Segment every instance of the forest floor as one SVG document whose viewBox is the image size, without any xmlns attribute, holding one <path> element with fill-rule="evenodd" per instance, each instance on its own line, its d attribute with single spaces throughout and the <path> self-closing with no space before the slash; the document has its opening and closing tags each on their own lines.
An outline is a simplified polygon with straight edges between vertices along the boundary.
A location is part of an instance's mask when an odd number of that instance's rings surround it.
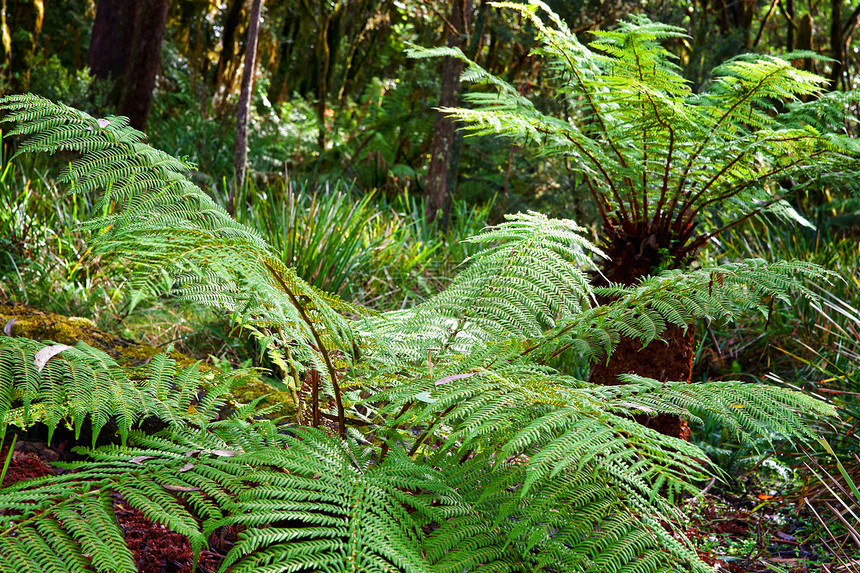
<svg viewBox="0 0 860 573">
<path fill-rule="evenodd" d="M 700 556 L 718 571 L 736 573 L 746 572 L 827 573 L 860 571 L 860 559 L 846 561 L 839 558 L 839 554 L 851 553 L 856 547 L 847 535 L 843 536 L 842 547 L 835 547 L 815 517 L 813 509 L 800 499 L 799 493 L 788 496 L 775 496 L 749 491 L 739 496 L 728 493 L 709 493 L 692 503 L 687 504 L 686 511 L 689 521 L 685 533 L 696 545 Z"/>
</svg>

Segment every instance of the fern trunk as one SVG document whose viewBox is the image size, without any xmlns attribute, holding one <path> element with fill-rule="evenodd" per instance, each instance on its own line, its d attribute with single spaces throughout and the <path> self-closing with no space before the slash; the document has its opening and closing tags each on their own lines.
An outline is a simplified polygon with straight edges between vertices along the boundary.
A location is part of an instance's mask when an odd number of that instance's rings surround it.
<svg viewBox="0 0 860 573">
<path fill-rule="evenodd" d="M 675 326 L 670 326 L 662 335 L 664 341 L 654 341 L 643 348 L 641 341 L 622 336 L 614 352 L 607 361 L 597 363 L 591 368 L 590 381 L 604 385 L 615 385 L 623 383 L 617 378 L 619 374 L 634 374 L 666 382 L 673 381 L 691 383 L 692 363 L 696 348 L 696 332 L 694 328 L 689 328 L 685 331 Z M 691 434 L 689 426 L 683 418 L 670 414 L 660 414 L 653 416 L 643 414 L 635 417 L 638 422 L 665 435 L 686 440 L 690 440 Z"/>
<path fill-rule="evenodd" d="M 635 374 L 665 382 L 691 382 L 693 358 L 696 350 L 696 330 L 693 326 L 685 329 L 670 325 L 661 335 L 663 340 L 655 340 L 643 348 L 641 340 L 622 336 L 609 359 L 593 364 L 590 374 L 590 381 L 602 385 L 618 385 L 623 383 L 618 377 L 622 374 Z M 607 242 L 606 251 L 610 258 L 601 269 L 602 275 L 611 282 L 632 285 L 661 267 L 676 268 L 685 262 L 668 248 L 673 242 L 670 237 L 653 235 L 634 237 L 616 231 L 609 233 L 613 240 Z M 692 436 L 686 420 L 671 414 L 646 415 L 635 416 L 638 422 L 665 435 L 688 440 Z"/>
</svg>

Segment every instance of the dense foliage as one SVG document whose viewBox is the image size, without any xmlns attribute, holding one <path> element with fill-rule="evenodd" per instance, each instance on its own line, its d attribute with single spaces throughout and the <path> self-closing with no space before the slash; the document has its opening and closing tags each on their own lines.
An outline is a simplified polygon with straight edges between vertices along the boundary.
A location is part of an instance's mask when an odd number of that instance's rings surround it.
<svg viewBox="0 0 860 573">
<path fill-rule="evenodd" d="M 656 2 L 546 0 L 521 3 L 474 0 L 264 2 L 251 104 L 249 174 L 244 187 L 232 189 L 234 113 L 249 29 L 248 1 L 16 1 L 2 4 L 0 90 L 1 108 L 7 122 L 0 173 L 0 314 L 12 300 L 92 319 L 107 330 L 165 348 L 165 353 L 125 361 L 77 340 L 22 332 L 22 322 L 6 322 L 0 347 L 0 482 L 38 440 L 79 446 L 47 476 L 0 487 L 0 571 L 136 571 L 162 567 L 204 571 L 707 571 L 718 555 L 730 570 L 805 567 L 836 560 L 860 537 L 859 459 L 860 331 L 856 200 L 844 192 L 857 187 L 857 32 L 860 10 L 838 1 Z M 443 222 L 427 221 L 433 162 L 452 212 Z M 694 441 L 673 439 L 648 428 L 663 417 L 690 422 Z M 156 560 L 150 563 L 129 535 L 129 514 L 154 523 L 143 535 Z M 160 535 L 185 551 L 183 566 L 155 550 Z M 616 387 L 590 383 L 601 370 L 618 374 Z M 732 506 L 723 523 L 712 507 L 720 496 Z M 671 349 L 684 346 L 680 369 L 668 369 Z M 238 198 L 234 220 L 223 209 L 231 190 Z M 724 525 L 742 542 L 727 548 Z"/>
<path fill-rule="evenodd" d="M 598 306 L 583 270 L 597 251 L 571 222 L 521 214 L 473 239 L 486 245 L 447 290 L 410 310 L 374 316 L 308 285 L 280 262 L 258 234 L 237 223 L 184 177 L 185 164 L 146 145 L 121 117 L 97 118 L 32 95 L 5 98 L 23 152 L 68 150 L 79 153 L 62 174 L 80 192 L 102 188 L 103 215 L 92 220 L 94 252 L 134 261 L 141 293 L 171 277 L 170 295 L 232 312 L 237 322 L 261 336 L 295 385 L 298 426 L 255 418 L 253 405 L 230 412 L 219 409 L 230 382 L 217 377 L 201 395 L 195 368 L 179 370 L 164 356 L 131 373 L 91 348 L 40 350 L 45 344 L 8 338 L 3 341 L 2 374 L 6 424 L 70 420 L 79 431 L 82 417 L 92 413 L 95 434 L 111 412 L 129 445 L 97 447 L 62 478 L 23 482 L 4 490 L 3 562 L 40 569 L 49 563 L 58 570 L 134 571 L 112 518 L 112 495 L 189 538 L 198 549 L 216 528 L 231 524 L 242 533 L 222 570 L 457 570 L 477 568 L 610 571 L 709 570 L 674 527 L 676 495 L 696 492 L 709 471 L 697 446 L 649 430 L 628 417 L 635 412 L 668 412 L 719 419 L 736 433 L 812 437 L 799 413 L 834 414 L 832 409 L 801 393 L 743 382 L 662 383 L 630 375 L 621 386 L 600 388 L 547 367 L 545 359 L 569 347 L 592 361 L 606 356 L 621 333 L 647 341 L 659 335 L 667 323 L 684 324 L 698 317 L 728 320 L 747 308 L 763 308 L 765 297 L 787 297 L 789 288 L 809 294 L 799 277 L 826 279 L 827 272 L 809 264 L 748 261 L 690 273 L 670 270 L 634 286 L 608 288 L 612 302 Z M 133 428 L 137 420 L 154 415 L 168 426 L 153 436 Z"/>
<path fill-rule="evenodd" d="M 483 87 L 463 95 L 470 108 L 446 108 L 441 110 L 456 117 L 470 133 L 501 135 L 544 156 L 560 157 L 589 194 L 599 214 L 602 245 L 609 256 L 602 269 L 609 280 L 627 283 L 660 269 L 684 267 L 707 241 L 750 218 L 771 214 L 783 220 L 808 225 L 785 198 L 822 185 L 844 195 L 860 189 L 857 179 L 843 175 L 860 169 L 860 145 L 846 130 L 848 108 L 858 94 L 819 94 L 827 79 L 794 67 L 790 62 L 799 55 L 737 57 L 713 69 L 709 89 L 694 93 L 662 43 L 685 36 L 681 29 L 640 19 L 622 24 L 615 30 L 595 32 L 595 39 L 587 48 L 542 1 L 534 0 L 528 3 L 498 3 L 530 20 L 538 33 L 538 46 L 532 52 L 546 61 L 547 75 L 563 108 L 557 116 L 546 112 L 504 80 L 492 75 L 453 48 L 412 49 L 412 57 L 454 56 L 468 63 L 462 79 Z"/>
</svg>

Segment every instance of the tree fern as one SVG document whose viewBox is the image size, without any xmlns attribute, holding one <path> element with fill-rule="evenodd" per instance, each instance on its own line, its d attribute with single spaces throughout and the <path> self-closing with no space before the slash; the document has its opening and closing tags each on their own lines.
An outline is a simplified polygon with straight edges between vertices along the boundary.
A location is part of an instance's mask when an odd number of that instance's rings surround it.
<svg viewBox="0 0 860 573">
<path fill-rule="evenodd" d="M 834 93 L 815 99 L 827 80 L 794 67 L 786 58 L 750 54 L 730 60 L 713 71 L 714 79 L 705 93 L 693 94 L 661 40 L 683 36 L 683 30 L 641 18 L 619 24 L 616 30 L 594 32 L 594 40 L 586 47 L 541 0 L 524 3 L 496 2 L 498 7 L 518 12 L 536 28 L 539 45 L 533 52 L 542 59 L 562 110 L 558 115 L 547 114 L 501 78 L 492 76 L 457 50 L 411 48 L 412 57 L 458 57 L 467 64 L 462 79 L 479 85 L 462 97 L 470 107 L 443 109 L 461 121 L 463 128 L 474 134 L 491 134 L 510 138 L 544 156 L 563 157 L 596 205 L 602 224 L 602 245 L 609 258 L 602 267 L 609 280 L 631 283 L 655 268 L 678 268 L 710 238 L 748 218 L 766 213 L 804 224 L 809 224 L 784 200 L 790 184 L 793 193 L 838 178 L 840 187 L 857 189 L 856 179 L 836 175 L 857 169 L 860 144 L 845 133 L 847 104 L 858 95 Z"/>
<path fill-rule="evenodd" d="M 664 335 L 667 325 L 686 325 L 699 317 L 727 320 L 749 310 L 769 312 L 768 300 L 802 293 L 804 279 L 828 280 L 832 275 L 813 265 L 752 260 L 691 272 L 668 270 L 633 284 L 610 283 L 596 290 L 585 277 L 592 257 L 602 255 L 574 223 L 523 213 L 471 240 L 483 246 L 450 288 L 413 309 L 374 316 L 307 285 L 276 258 L 256 233 L 236 223 L 182 175 L 183 164 L 153 150 L 119 118 L 100 120 L 33 96 L 15 96 L 0 104 L 19 125 L 24 151 L 72 150 L 79 153 L 64 173 L 75 189 L 100 191 L 104 215 L 90 222 L 93 252 L 136 261 L 139 289 L 153 289 L 165 276 L 173 294 L 221 309 L 261 337 L 291 380 L 307 380 L 311 390 L 294 388 L 304 407 L 300 427 L 286 427 L 264 417 L 253 404 L 222 409 L 231 386 L 231 377 L 215 374 L 200 393 L 201 375 L 196 368 L 179 369 L 163 355 L 138 370 L 125 370 L 97 350 L 81 345 L 52 356 L 40 372 L 34 365 L 36 352 L 52 344 L 7 338 L 0 341 L 0 411 L 5 425 L 25 426 L 37 420 L 54 427 L 64 422 L 79 430 L 89 413 L 96 433 L 111 420 L 125 443 L 87 449 L 67 473 L 0 488 L 0 569 L 131 571 L 135 567 L 123 547 L 112 504 L 114 499 L 185 536 L 198 551 L 218 528 L 231 525 L 240 535 L 221 566 L 222 571 L 662 571 L 708 571 L 674 526 L 676 496 L 693 494 L 710 472 L 698 447 L 642 427 L 631 416 L 663 412 L 712 417 L 740 435 L 780 433 L 801 440 L 811 436 L 803 415 L 832 415 L 834 411 L 811 398 L 785 390 L 731 381 L 691 386 L 631 376 L 618 387 L 597 387 L 551 367 L 554 356 L 575 351 L 585 360 L 605 360 L 622 334 L 647 343 Z M 168 425 L 152 436 L 137 428 L 139 420 L 154 416 Z M 336 432 L 316 428 L 326 417 L 338 422 Z"/>
</svg>

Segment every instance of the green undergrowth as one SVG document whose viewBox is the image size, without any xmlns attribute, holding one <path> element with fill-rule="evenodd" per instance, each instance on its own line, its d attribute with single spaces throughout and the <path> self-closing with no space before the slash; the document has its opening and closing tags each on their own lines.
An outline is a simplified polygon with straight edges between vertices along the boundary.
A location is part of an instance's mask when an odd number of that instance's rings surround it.
<svg viewBox="0 0 860 573">
<path fill-rule="evenodd" d="M 762 476 L 765 463 L 781 463 L 794 477 L 778 493 L 802 505 L 805 498 L 813 505 L 805 510 L 801 525 L 805 539 L 818 540 L 822 553 L 810 558 L 810 571 L 820 571 L 837 556 L 847 563 L 856 560 L 860 545 L 857 527 L 860 522 L 860 496 L 856 495 L 853 484 L 860 483 L 860 426 L 860 292 L 860 249 L 858 239 L 860 220 L 857 201 L 811 202 L 807 209 L 817 228 L 789 230 L 764 223 L 749 224 L 721 238 L 717 259 L 734 260 L 752 256 L 775 258 L 800 257 L 838 271 L 840 279 L 828 285 L 810 285 L 820 297 L 815 301 L 799 299 L 792 305 L 773 305 L 770 313 L 749 315 L 734 323 L 703 331 L 698 364 L 701 377 L 738 376 L 798 389 L 828 402 L 841 413 L 836 420 L 811 420 L 821 440 L 803 452 L 790 442 L 780 440 L 774 454 L 761 450 L 761 444 L 737 443 L 717 425 L 704 425 L 697 434 L 700 445 L 729 476 Z M 754 490 L 750 484 L 738 479 L 733 484 L 735 491 Z"/>
<path fill-rule="evenodd" d="M 261 186 L 250 179 L 239 195 L 237 219 L 261 232 L 282 259 L 313 285 L 378 310 L 409 308 L 446 286 L 458 265 L 476 249 L 455 239 L 476 234 L 490 218 L 491 203 L 475 206 L 456 201 L 449 229 L 443 231 L 423 218 L 424 207 L 422 199 L 406 195 L 389 198 L 375 193 L 361 194 L 347 184 L 319 185 L 304 181 L 275 181 Z M 194 304 L 178 304 L 153 297 L 132 300 L 126 287 L 132 269 L 86 255 L 89 232 L 81 229 L 81 223 L 95 213 L 88 195 L 68 194 L 56 184 L 51 169 L 63 164 L 54 158 L 27 158 L 5 161 L 0 175 L 0 299 L 22 302 L 50 312 L 86 317 L 105 330 L 159 347 L 172 345 L 189 355 L 261 366 L 260 348 L 241 337 L 230 319 Z M 214 189 L 218 201 L 227 202 L 226 184 Z"/>
</svg>

